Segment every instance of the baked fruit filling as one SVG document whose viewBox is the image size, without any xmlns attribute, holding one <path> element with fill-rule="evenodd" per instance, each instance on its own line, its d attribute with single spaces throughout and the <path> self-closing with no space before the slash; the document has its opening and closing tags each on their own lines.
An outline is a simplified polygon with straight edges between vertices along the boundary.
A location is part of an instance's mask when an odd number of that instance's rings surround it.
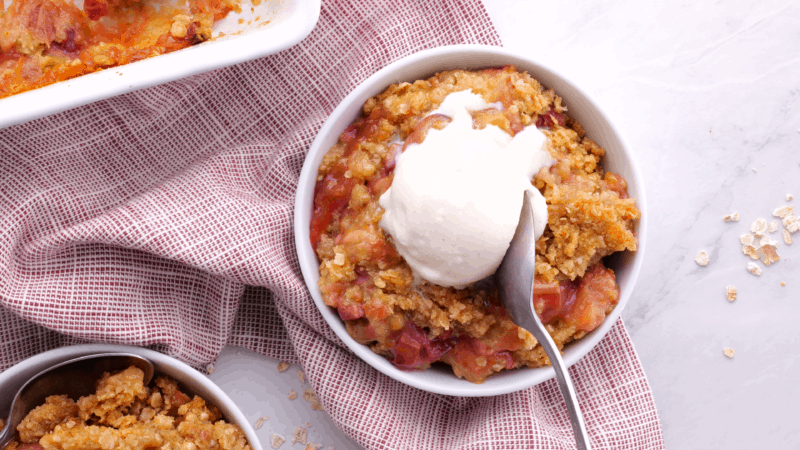
<svg viewBox="0 0 800 450">
<path fill-rule="evenodd" d="M 84 0 L 82 9 L 69 0 L 13 0 L 7 10 L 0 10 L 0 98 L 5 97 L 81 75 L 167 53 L 194 45 L 211 39 L 212 26 L 232 11 L 240 11 L 239 0 L 189 0 L 182 2 L 163 0 Z"/>
<path fill-rule="evenodd" d="M 378 225 L 384 213 L 378 199 L 392 184 L 396 159 L 411 143 L 422 143 L 431 129 L 444 129 L 452 119 L 443 114 L 432 114 L 449 94 L 470 89 L 493 106 L 471 112 L 473 129 L 495 125 L 513 137 L 527 127 L 536 127 L 546 136 L 546 148 L 554 163 L 540 170 L 531 181 L 547 202 L 548 224 L 536 245 L 536 282 L 533 306 L 560 348 L 598 327 L 619 301 L 619 288 L 613 271 L 603 265 L 603 258 L 618 251 L 636 251 L 635 223 L 640 214 L 633 199 L 629 198 L 625 178 L 603 170 L 600 163 L 605 150 L 589 139 L 552 90 L 545 90 L 535 79 L 511 66 L 476 71 L 447 71 L 426 80 L 393 85 L 364 104 L 362 116 L 342 133 L 338 141 L 324 157 L 319 169 L 309 236 L 320 262 L 319 286 L 326 304 L 337 310 L 351 336 L 404 370 L 424 370 L 436 362 L 449 364 L 456 375 L 478 384 L 496 372 L 517 367 L 537 367 L 550 364 L 543 350 L 528 332 L 519 328 L 507 317 L 491 278 L 460 289 L 435 285 L 417 277 L 395 248 L 392 237 Z"/>
</svg>

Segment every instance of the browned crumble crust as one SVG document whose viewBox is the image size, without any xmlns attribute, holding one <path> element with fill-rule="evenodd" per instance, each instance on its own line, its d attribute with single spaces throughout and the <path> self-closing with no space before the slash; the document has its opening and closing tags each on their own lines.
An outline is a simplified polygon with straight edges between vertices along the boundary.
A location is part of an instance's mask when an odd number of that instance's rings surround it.
<svg viewBox="0 0 800 450">
<path fill-rule="evenodd" d="M 113 375 L 107 373 L 98 381 L 96 393 L 80 398 L 77 402 L 63 395 L 52 396 L 28 414 L 17 428 L 19 441 L 14 441 L 5 450 L 36 443 L 45 449 L 83 450 L 132 449 L 141 450 L 155 448 L 166 450 L 196 449 L 247 450 L 251 449 L 240 427 L 222 421 L 220 411 L 197 396 L 192 398 L 180 391 L 175 381 L 166 377 L 158 377 L 153 388 L 143 385 L 143 372 L 134 366 Z"/>
<path fill-rule="evenodd" d="M 627 183 L 621 176 L 603 171 L 600 163 L 605 150 L 586 136 L 582 126 L 567 115 L 567 108 L 552 90 L 547 90 L 527 74 L 510 66 L 480 71 L 444 71 L 429 79 L 393 85 L 364 103 L 362 118 L 344 132 L 337 143 L 325 155 L 320 166 L 315 204 L 320 208 L 311 224 L 312 243 L 320 261 L 320 289 L 327 305 L 337 308 L 351 336 L 392 360 L 400 368 L 421 370 L 430 363 L 403 366 L 402 351 L 395 340 L 401 333 L 417 333 L 416 341 L 459 342 L 439 360 L 451 365 L 456 375 L 478 383 L 493 373 L 513 367 L 538 367 L 550 363 L 532 335 L 514 325 L 503 313 L 496 287 L 476 286 L 458 290 L 424 283 L 416 287 L 411 269 L 395 251 L 391 238 L 377 224 L 384 213 L 377 200 L 391 184 L 395 157 L 404 140 L 422 141 L 429 125 L 440 129 L 444 124 L 423 119 L 451 93 L 470 89 L 484 98 L 487 103 L 501 102 L 503 110 L 488 109 L 472 113 L 476 129 L 492 124 L 513 135 L 527 126 L 538 126 L 547 137 L 547 149 L 556 163 L 541 170 L 532 181 L 548 201 L 548 227 L 536 247 L 536 281 L 574 290 L 587 302 L 573 313 L 557 315 L 547 324 L 559 348 L 597 326 L 616 304 L 620 295 L 612 271 L 603 267 L 600 259 L 617 251 L 636 250 L 635 222 L 640 214 L 634 199 L 628 198 Z M 337 187 L 349 187 L 338 208 L 333 208 Z M 577 287 L 586 277 L 592 282 L 586 289 Z"/>
</svg>

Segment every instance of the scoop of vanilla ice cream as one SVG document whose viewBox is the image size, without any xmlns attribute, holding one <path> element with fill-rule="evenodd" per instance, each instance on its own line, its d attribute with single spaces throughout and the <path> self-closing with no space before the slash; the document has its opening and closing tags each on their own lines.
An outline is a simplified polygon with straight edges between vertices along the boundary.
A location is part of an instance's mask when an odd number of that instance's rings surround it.
<svg viewBox="0 0 800 450">
<path fill-rule="evenodd" d="M 394 245 L 418 277 L 438 285 L 462 288 L 494 273 L 502 261 L 518 224 L 524 190 L 533 193 L 536 240 L 541 235 L 547 222 L 547 207 L 544 199 L 530 182 L 539 169 L 553 164 L 544 146 L 547 138 L 534 126 L 527 127 L 513 137 L 492 124 L 480 130 L 473 129 L 470 112 L 491 107 L 481 96 L 466 90 L 448 95 L 435 114 L 443 114 L 453 119 L 442 131 L 431 128 L 422 144 L 410 144 L 397 159 L 392 186 L 378 200 L 385 211 L 379 225 L 394 238 Z"/>
</svg>

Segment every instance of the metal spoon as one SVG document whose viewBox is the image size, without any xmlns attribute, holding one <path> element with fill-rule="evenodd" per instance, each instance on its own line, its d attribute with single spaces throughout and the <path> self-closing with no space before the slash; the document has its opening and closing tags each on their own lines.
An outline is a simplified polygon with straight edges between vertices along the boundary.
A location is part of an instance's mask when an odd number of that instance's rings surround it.
<svg viewBox="0 0 800 450">
<path fill-rule="evenodd" d="M 559 351 L 548 332 L 533 309 L 533 292 L 535 268 L 535 239 L 533 210 L 531 194 L 525 191 L 520 220 L 509 248 L 496 274 L 503 305 L 514 323 L 530 332 L 543 347 L 554 369 L 558 383 L 566 404 L 576 441 L 578 450 L 591 450 L 585 424 L 569 374 Z"/>
<path fill-rule="evenodd" d="M 154 366 L 150 361 L 136 354 L 122 353 L 105 353 L 84 356 L 65 361 L 40 372 L 26 383 L 17 393 L 12 403 L 5 427 L 0 433 L 0 449 L 5 447 L 14 437 L 16 428 L 28 413 L 34 408 L 44 403 L 47 397 L 53 395 L 65 395 L 76 400 L 80 397 L 95 393 L 97 382 L 104 373 L 122 370 L 132 366 L 140 368 L 144 373 L 144 383 L 148 385 L 154 373 Z"/>
</svg>

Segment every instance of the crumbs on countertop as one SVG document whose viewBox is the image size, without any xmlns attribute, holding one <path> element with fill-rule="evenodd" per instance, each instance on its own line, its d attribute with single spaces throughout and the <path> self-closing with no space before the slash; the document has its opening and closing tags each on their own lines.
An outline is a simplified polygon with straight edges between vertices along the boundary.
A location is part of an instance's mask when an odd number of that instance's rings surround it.
<svg viewBox="0 0 800 450">
<path fill-rule="evenodd" d="M 726 222 L 738 222 L 740 218 L 739 219 L 739 214 L 736 212 L 733 213 L 728 215 L 727 215 L 722 219 Z"/>
<path fill-rule="evenodd" d="M 280 435 L 276 434 L 272 434 L 270 437 L 270 440 L 272 447 L 276 449 L 280 447 L 285 441 L 284 437 Z"/>
<path fill-rule="evenodd" d="M 707 266 L 709 262 L 709 258 L 707 253 L 704 251 L 700 251 L 702 252 L 699 252 L 695 259 L 695 261 L 698 265 L 703 266 Z"/>
<path fill-rule="evenodd" d="M 726 296 L 728 301 L 731 302 L 735 301 L 737 297 L 737 289 L 732 285 L 730 285 L 726 287 Z"/>
</svg>

